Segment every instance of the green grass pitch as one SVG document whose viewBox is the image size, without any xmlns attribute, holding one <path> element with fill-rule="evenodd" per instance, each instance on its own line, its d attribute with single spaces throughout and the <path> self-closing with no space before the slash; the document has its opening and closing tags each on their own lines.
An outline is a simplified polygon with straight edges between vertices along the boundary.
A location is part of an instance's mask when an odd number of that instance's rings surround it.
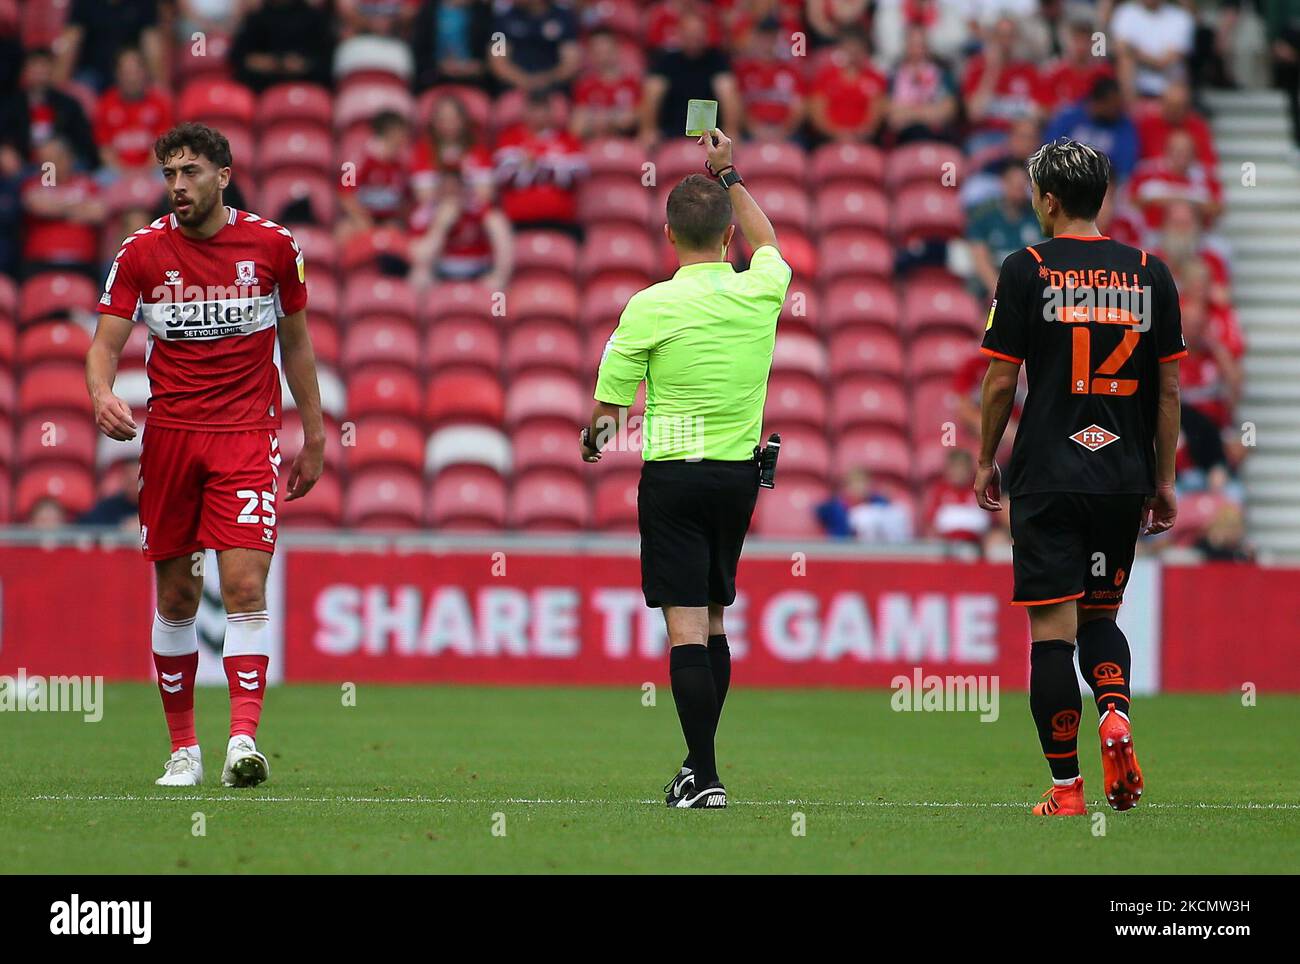
<svg viewBox="0 0 1300 964">
<path fill-rule="evenodd" d="M 1143 805 L 1120 815 L 1101 806 L 1099 768 L 1088 703 L 1080 743 L 1091 812 L 1106 814 L 1103 836 L 1091 819 L 1038 819 L 1026 811 L 1049 782 L 1022 694 L 1005 694 L 997 723 L 980 723 L 975 713 L 894 713 L 888 691 L 732 690 L 719 737 L 720 764 L 732 806 L 721 812 L 668 811 L 659 790 L 680 760 L 681 739 L 669 691 L 661 685 L 656 707 L 642 706 L 640 688 L 532 688 L 359 686 L 355 707 L 344 707 L 338 687 L 294 685 L 272 689 L 258 741 L 272 763 L 272 781 L 251 791 L 219 786 L 227 710 L 224 689 L 202 689 L 198 696 L 199 735 L 205 752 L 205 785 L 190 791 L 154 787 L 168 750 L 157 690 L 148 684 L 107 684 L 103 720 L 92 725 L 69 713 L 0 714 L 0 864 L 10 873 L 649 872 L 1142 873 L 1293 872 L 1300 863 L 1300 760 L 1293 751 L 1300 697 L 1264 696 L 1250 709 L 1233 696 L 1164 696 L 1138 700 L 1134 716 L 1136 744 L 1148 782 Z M 200 812 L 207 834 L 192 833 Z"/>
</svg>

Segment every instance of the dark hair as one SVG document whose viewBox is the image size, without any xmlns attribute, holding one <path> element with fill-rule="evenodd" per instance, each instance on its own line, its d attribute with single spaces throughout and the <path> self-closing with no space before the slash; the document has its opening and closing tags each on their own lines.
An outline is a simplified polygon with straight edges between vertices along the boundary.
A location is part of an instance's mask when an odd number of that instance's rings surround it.
<svg viewBox="0 0 1300 964">
<path fill-rule="evenodd" d="M 407 119 L 399 112 L 392 110 L 382 110 L 373 116 L 370 121 L 371 130 L 375 135 L 383 136 L 391 130 L 399 127 L 404 128 L 408 126 Z"/>
<path fill-rule="evenodd" d="M 157 139 L 154 146 L 155 155 L 159 163 L 163 164 L 173 155 L 186 149 L 191 150 L 195 155 L 204 156 L 219 168 L 232 166 L 233 161 L 230 146 L 226 137 L 215 129 L 197 122 L 184 122 L 168 131 Z"/>
<path fill-rule="evenodd" d="M 703 174 L 687 175 L 673 188 L 668 197 L 666 207 L 668 224 L 679 244 L 691 250 L 707 250 L 721 245 L 723 236 L 733 217 L 732 207 L 726 189 L 717 181 Z"/>
<path fill-rule="evenodd" d="M 1088 93 L 1088 99 L 1092 101 L 1104 100 L 1120 93 L 1121 89 L 1117 80 L 1109 76 L 1101 76 L 1094 81 Z"/>
<path fill-rule="evenodd" d="M 1105 154 L 1090 146 L 1065 136 L 1040 147 L 1029 159 L 1026 166 L 1031 180 L 1043 195 L 1050 193 L 1057 198 L 1066 214 L 1075 218 L 1094 219 L 1101 207 L 1108 189 L 1110 174 L 1110 163 Z"/>
</svg>

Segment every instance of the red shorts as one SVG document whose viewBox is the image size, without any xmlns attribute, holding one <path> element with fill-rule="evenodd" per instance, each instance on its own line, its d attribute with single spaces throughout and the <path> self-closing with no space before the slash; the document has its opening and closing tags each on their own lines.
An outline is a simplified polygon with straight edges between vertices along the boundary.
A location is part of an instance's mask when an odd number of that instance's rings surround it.
<svg viewBox="0 0 1300 964">
<path fill-rule="evenodd" d="M 273 552 L 276 536 L 276 503 L 280 456 L 276 431 L 267 429 L 227 432 L 205 432 L 148 425 L 144 430 L 140 463 L 139 513 L 142 551 L 148 560 L 165 560 L 207 549 L 250 548 Z"/>
</svg>

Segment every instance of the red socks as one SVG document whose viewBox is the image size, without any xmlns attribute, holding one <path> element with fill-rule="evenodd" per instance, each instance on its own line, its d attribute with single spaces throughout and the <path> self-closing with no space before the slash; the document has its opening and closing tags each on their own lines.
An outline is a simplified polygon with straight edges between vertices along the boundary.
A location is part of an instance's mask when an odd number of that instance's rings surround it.
<svg viewBox="0 0 1300 964">
<path fill-rule="evenodd" d="M 198 652 L 177 656 L 166 656 L 155 653 L 154 659 L 164 711 L 171 738 L 172 751 L 185 747 L 197 746 L 194 712 L 194 685 L 198 662 Z"/>
<path fill-rule="evenodd" d="M 224 657 L 223 662 L 228 682 L 231 708 L 230 736 L 243 735 L 255 737 L 263 705 L 269 657 L 262 655 L 237 655 Z"/>
</svg>

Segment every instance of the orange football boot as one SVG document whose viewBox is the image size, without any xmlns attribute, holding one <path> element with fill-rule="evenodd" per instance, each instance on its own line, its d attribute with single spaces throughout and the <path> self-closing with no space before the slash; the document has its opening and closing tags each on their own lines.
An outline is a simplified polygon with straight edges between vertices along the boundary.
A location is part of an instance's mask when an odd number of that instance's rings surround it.
<svg viewBox="0 0 1300 964">
<path fill-rule="evenodd" d="M 1116 709 L 1114 703 L 1108 703 L 1099 725 L 1105 797 L 1110 806 L 1117 811 L 1125 811 L 1136 806 L 1143 792 L 1143 780 L 1140 768 L 1134 752 L 1130 724 L 1126 716 Z"/>
<path fill-rule="evenodd" d="M 1083 780 L 1080 775 L 1070 786 L 1053 785 L 1043 796 L 1045 801 L 1034 806 L 1033 813 L 1040 816 L 1079 816 L 1086 815 L 1086 803 L 1083 791 Z"/>
</svg>

